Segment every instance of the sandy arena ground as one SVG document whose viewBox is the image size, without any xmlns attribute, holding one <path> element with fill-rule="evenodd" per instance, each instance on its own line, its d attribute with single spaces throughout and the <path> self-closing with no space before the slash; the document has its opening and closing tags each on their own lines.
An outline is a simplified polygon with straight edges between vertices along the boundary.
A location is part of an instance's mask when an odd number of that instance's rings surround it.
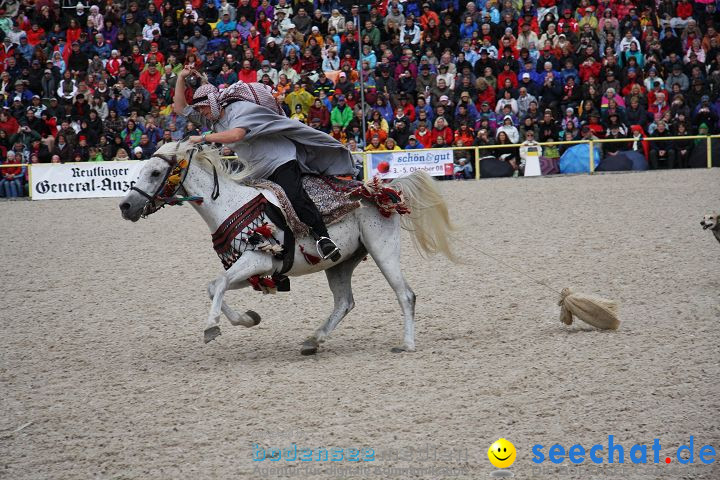
<svg viewBox="0 0 720 480">
<path fill-rule="evenodd" d="M 238 309 L 253 308 L 264 320 L 252 330 L 223 323 L 219 341 L 204 346 L 202 332 L 209 306 L 204 287 L 221 269 L 205 226 L 189 207 L 169 208 L 135 225 L 121 220 L 115 199 L 0 203 L 2 283 L 0 390 L 0 479 L 341 478 L 492 478 L 487 447 L 502 435 L 515 444 L 519 454 L 511 469 L 517 478 L 625 478 L 720 479 L 720 459 L 706 466 L 697 458 L 700 448 L 708 443 L 720 452 L 720 328 L 720 244 L 698 224 L 706 210 L 720 210 L 720 169 L 535 179 L 442 183 L 463 236 L 459 246 L 465 264 L 421 260 L 405 235 L 404 270 L 417 296 L 417 353 L 397 355 L 389 351 L 401 338 L 401 314 L 393 294 L 371 260 L 360 265 L 354 279 L 356 307 L 316 357 L 301 357 L 300 344 L 330 311 L 331 299 L 323 274 L 294 280 L 291 293 L 265 296 L 249 290 L 230 292 L 227 298 Z M 581 323 L 569 327 L 559 324 L 555 294 L 477 252 L 476 247 L 521 267 L 529 275 L 561 288 L 566 286 L 620 300 L 622 324 L 617 332 L 599 332 Z M 288 448 L 294 443 L 301 447 L 373 448 L 374 462 L 254 462 L 255 446 Z M 543 463 L 541 470 L 532 461 L 532 445 L 543 444 L 545 456 L 556 441 L 564 446 L 604 444 L 604 470 L 587 459 L 582 465 Z M 636 442 L 651 445 L 656 437 L 661 443 L 660 463 L 630 464 L 629 450 Z M 625 448 L 625 465 L 607 465 L 609 434 Z M 674 452 L 694 435 L 695 464 L 679 465 Z M 361 471 L 336 470 L 371 466 Z"/>
</svg>

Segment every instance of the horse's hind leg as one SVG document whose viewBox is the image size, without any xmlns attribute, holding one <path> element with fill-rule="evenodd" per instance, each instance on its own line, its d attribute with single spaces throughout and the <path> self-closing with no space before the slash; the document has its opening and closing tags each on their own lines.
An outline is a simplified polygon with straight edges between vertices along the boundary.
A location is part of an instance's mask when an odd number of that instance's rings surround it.
<svg viewBox="0 0 720 480">
<path fill-rule="evenodd" d="M 329 335 L 337 326 L 340 322 L 354 307 L 354 302 L 351 285 L 351 278 L 354 270 L 367 253 L 364 247 L 360 247 L 349 259 L 325 271 L 330 288 L 333 294 L 334 302 L 334 308 L 328 319 L 303 344 L 301 350 L 301 354 L 306 355 L 311 355 L 316 353 L 320 343 L 324 342 Z"/>
<path fill-rule="evenodd" d="M 415 310 L 416 296 L 406 281 L 401 269 L 400 234 L 399 218 L 395 216 L 388 219 L 381 218 L 377 213 L 378 220 L 365 222 L 362 226 L 362 239 L 363 243 L 390 285 L 395 292 L 404 317 L 404 333 L 402 347 L 392 348 L 393 352 L 415 351 L 414 314 Z"/>
<path fill-rule="evenodd" d="M 219 326 L 224 294 L 228 289 L 239 285 L 248 278 L 254 275 L 265 275 L 270 273 L 273 269 L 272 257 L 268 254 L 251 251 L 246 253 L 228 270 L 219 275 L 213 283 L 214 289 L 214 293 L 211 307 L 208 319 L 204 332 L 204 339 L 206 344 L 220 335 L 220 328 Z"/>
<path fill-rule="evenodd" d="M 232 309 L 223 299 L 221 309 L 222 313 L 226 316 L 232 325 L 237 326 L 253 327 L 259 324 L 261 320 L 260 315 L 250 309 L 244 313 L 239 313 Z M 241 289 L 249 285 L 248 280 L 243 280 L 236 284 L 232 283 L 228 285 L 227 290 Z M 216 289 L 215 284 L 216 280 L 213 280 L 208 283 L 207 290 L 210 300 L 214 299 Z"/>
</svg>

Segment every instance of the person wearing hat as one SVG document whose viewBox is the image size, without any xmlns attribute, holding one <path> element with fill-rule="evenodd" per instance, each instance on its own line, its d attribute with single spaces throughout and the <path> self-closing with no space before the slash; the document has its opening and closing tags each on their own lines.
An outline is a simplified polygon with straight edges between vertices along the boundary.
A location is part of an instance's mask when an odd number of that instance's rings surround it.
<svg viewBox="0 0 720 480">
<path fill-rule="evenodd" d="M 594 13 L 594 9 L 591 7 L 586 7 L 582 12 L 582 16 L 578 23 L 578 28 L 584 29 L 586 25 L 593 31 L 597 30 L 598 26 L 598 20 Z"/>
<path fill-rule="evenodd" d="M 528 13 L 524 17 L 519 20 L 521 29 L 517 39 L 516 48 L 520 50 L 524 48 L 529 49 L 533 45 L 538 45 L 539 41 L 539 38 L 536 32 L 538 30 L 537 19 Z"/>
<path fill-rule="evenodd" d="M 275 17 L 280 13 L 284 14 L 285 18 L 290 18 L 293 14 L 293 2 L 290 0 L 279 0 L 276 2 L 271 2 L 275 4 L 274 7 Z"/>
<path fill-rule="evenodd" d="M 519 143 L 519 132 L 517 128 L 514 124 L 512 115 L 508 114 L 502 118 L 502 124 L 498 128 L 496 132 L 496 139 L 500 132 L 504 132 L 512 143 Z"/>
<path fill-rule="evenodd" d="M 687 92 L 690 87 L 690 82 L 688 77 L 683 71 L 682 66 L 679 62 L 672 65 L 672 69 L 671 73 L 668 77 L 665 82 L 665 88 L 671 91 L 674 84 L 678 84 L 681 92 Z"/>
<path fill-rule="evenodd" d="M 603 73 L 605 78 L 600 87 L 600 91 L 605 92 L 608 88 L 612 88 L 616 91 L 621 91 L 621 84 L 617 77 L 616 73 L 613 68 L 608 68 L 601 72 L 601 76 Z M 628 72 L 631 70 L 630 68 L 626 71 Z"/>
<path fill-rule="evenodd" d="M 424 148 L 422 144 L 420 143 L 415 135 L 410 135 L 404 148 L 404 150 L 409 150 L 422 149 Z"/>
<path fill-rule="evenodd" d="M 277 71 L 281 66 L 284 55 L 281 48 L 278 43 L 276 38 L 272 36 L 268 36 L 265 41 L 265 46 L 261 50 L 263 58 L 269 61 L 271 68 Z M 275 85 L 278 81 L 274 81 Z"/>
<path fill-rule="evenodd" d="M 608 139 L 622 139 L 627 138 L 627 130 L 625 126 L 617 120 L 616 122 L 609 124 L 605 136 Z M 603 153 L 606 155 L 614 155 L 621 151 L 628 150 L 631 148 L 630 142 L 609 142 L 604 144 L 603 145 Z"/>
<path fill-rule="evenodd" d="M 251 31 L 253 27 L 253 23 L 249 20 L 247 16 L 243 14 L 238 14 L 235 28 L 219 30 L 220 34 L 227 37 L 230 32 L 238 31 L 241 41 L 246 41 L 250 37 Z M 219 26 L 222 22 L 218 23 L 218 27 Z M 226 18 L 223 14 L 223 19 Z M 229 22 L 231 20 L 228 18 Z"/>
<path fill-rule="evenodd" d="M 403 26 L 405 23 L 405 16 L 400 9 L 399 4 L 391 1 L 387 13 L 383 22 L 384 27 L 387 28 L 387 26 L 391 21 L 397 27 Z M 332 20 L 332 15 L 329 19 Z"/>
<path fill-rule="evenodd" d="M 660 44 L 663 52 L 665 52 L 668 56 L 672 52 L 677 56 L 683 54 L 683 44 L 681 39 L 676 35 L 672 26 L 667 25 L 664 30 L 662 40 L 661 38 Z"/>
<path fill-rule="evenodd" d="M 227 0 L 221 0 L 217 6 L 217 18 L 213 19 L 208 16 L 208 21 L 212 23 L 220 20 L 226 12 L 228 14 L 231 20 L 238 20 L 237 11 L 234 5 L 233 5 Z M 270 17 L 273 15 L 268 15 L 266 16 Z"/>
<path fill-rule="evenodd" d="M 573 17 L 572 12 L 569 8 L 563 9 L 562 17 L 558 20 L 557 25 L 557 31 L 560 35 L 562 33 L 569 34 L 575 34 L 578 32 L 579 28 L 577 20 Z"/>
<path fill-rule="evenodd" d="M 317 47 L 321 49 L 324 45 L 325 41 L 322 35 L 318 26 L 316 25 L 312 25 L 310 31 L 310 32 L 307 36 L 307 44 L 310 45 L 311 43 L 311 39 L 314 40 Z"/>
<path fill-rule="evenodd" d="M 135 39 L 138 35 L 142 35 L 142 26 L 138 22 L 136 16 L 130 11 L 125 15 L 125 19 L 124 24 L 122 30 L 124 30 L 126 37 L 131 41 Z"/>
<path fill-rule="evenodd" d="M 261 62 L 261 68 L 257 71 L 256 75 L 257 83 L 262 79 L 263 75 L 268 75 L 270 79 L 273 84 L 277 84 L 279 76 L 277 69 L 272 68 L 271 64 L 269 60 L 266 59 Z"/>
<path fill-rule="evenodd" d="M 73 76 L 77 76 L 86 72 L 89 64 L 89 59 L 86 53 L 81 51 L 79 42 L 74 42 L 71 46 L 71 51 L 67 59 L 67 71 L 69 70 Z"/>
<path fill-rule="evenodd" d="M 295 28 L 294 24 L 287 15 L 285 15 L 284 11 L 276 11 L 275 16 L 276 18 L 274 24 L 278 27 L 280 35 L 284 38 L 291 30 Z M 296 32 L 291 32 L 294 38 Z"/>
<path fill-rule="evenodd" d="M 135 160 L 145 160 L 142 147 L 138 146 L 133 149 L 133 154 L 132 159 Z"/>
<path fill-rule="evenodd" d="M 282 187 L 296 211 L 300 220 L 309 226 L 324 259 L 339 260 L 342 254 L 329 236 L 328 230 L 317 208 L 301 185 L 301 172 L 328 175 L 355 175 L 354 160 L 345 146 L 328 135 L 302 123 L 287 118 L 267 87 L 241 84 L 226 89 L 221 93 L 211 84 L 203 84 L 193 94 L 192 105 L 188 105 L 185 99 L 184 79 L 193 72 L 186 68 L 180 73 L 176 88 L 173 107 L 176 113 L 185 115 L 202 127 L 203 134 L 189 137 L 188 141 L 192 143 L 218 143 L 230 147 L 244 163 L 243 175 L 247 178 L 263 178 L 273 181 Z M 258 98 L 261 104 L 245 100 L 249 98 Z"/>
</svg>

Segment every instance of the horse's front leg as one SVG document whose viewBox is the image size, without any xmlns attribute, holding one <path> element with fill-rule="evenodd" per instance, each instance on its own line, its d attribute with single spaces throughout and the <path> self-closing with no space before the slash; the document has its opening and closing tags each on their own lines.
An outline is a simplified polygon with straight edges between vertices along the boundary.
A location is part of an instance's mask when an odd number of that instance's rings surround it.
<svg viewBox="0 0 720 480">
<path fill-rule="evenodd" d="M 206 344 L 214 339 L 221 334 L 219 326 L 225 292 L 230 288 L 237 288 L 250 277 L 255 275 L 259 275 L 263 276 L 271 274 L 273 270 L 273 264 L 272 257 L 266 253 L 250 251 L 244 253 L 242 257 L 229 269 L 218 276 L 213 283 L 214 287 L 214 294 L 212 299 L 212 303 L 207 323 L 204 332 L 204 340 Z"/>
<path fill-rule="evenodd" d="M 244 313 L 238 313 L 223 300 L 221 307 L 221 311 L 228 319 L 231 324 L 235 326 L 243 326 L 249 328 L 258 325 L 262 319 L 259 314 L 251 310 L 249 310 Z M 215 297 L 216 287 L 216 280 L 213 280 L 208 283 L 207 292 L 209 297 L 212 301 Z M 238 284 L 230 283 L 226 290 L 240 289 L 249 286 L 249 282 L 247 280 L 243 280 Z"/>
</svg>

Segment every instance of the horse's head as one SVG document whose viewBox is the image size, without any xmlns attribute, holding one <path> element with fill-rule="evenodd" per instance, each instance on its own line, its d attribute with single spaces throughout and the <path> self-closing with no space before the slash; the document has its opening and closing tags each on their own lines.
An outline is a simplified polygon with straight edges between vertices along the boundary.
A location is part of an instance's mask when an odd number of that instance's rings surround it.
<svg viewBox="0 0 720 480">
<path fill-rule="evenodd" d="M 176 153 L 180 151 L 184 153 L 186 149 L 180 148 L 177 143 L 173 142 L 162 146 L 149 160 L 145 161 L 135 184 L 122 200 L 119 206 L 123 218 L 134 222 L 156 211 L 166 204 L 169 198 L 174 196 L 182 186 L 182 182 L 188 166 L 187 161 L 181 159 Z"/>
<path fill-rule="evenodd" d="M 162 202 L 157 197 L 164 186 L 169 172 L 174 167 L 164 160 L 158 157 L 153 157 L 145 162 L 140 172 L 139 177 L 133 187 L 125 196 L 122 200 L 119 206 L 123 218 L 134 222 L 138 220 L 150 209 L 159 209 Z"/>
</svg>

